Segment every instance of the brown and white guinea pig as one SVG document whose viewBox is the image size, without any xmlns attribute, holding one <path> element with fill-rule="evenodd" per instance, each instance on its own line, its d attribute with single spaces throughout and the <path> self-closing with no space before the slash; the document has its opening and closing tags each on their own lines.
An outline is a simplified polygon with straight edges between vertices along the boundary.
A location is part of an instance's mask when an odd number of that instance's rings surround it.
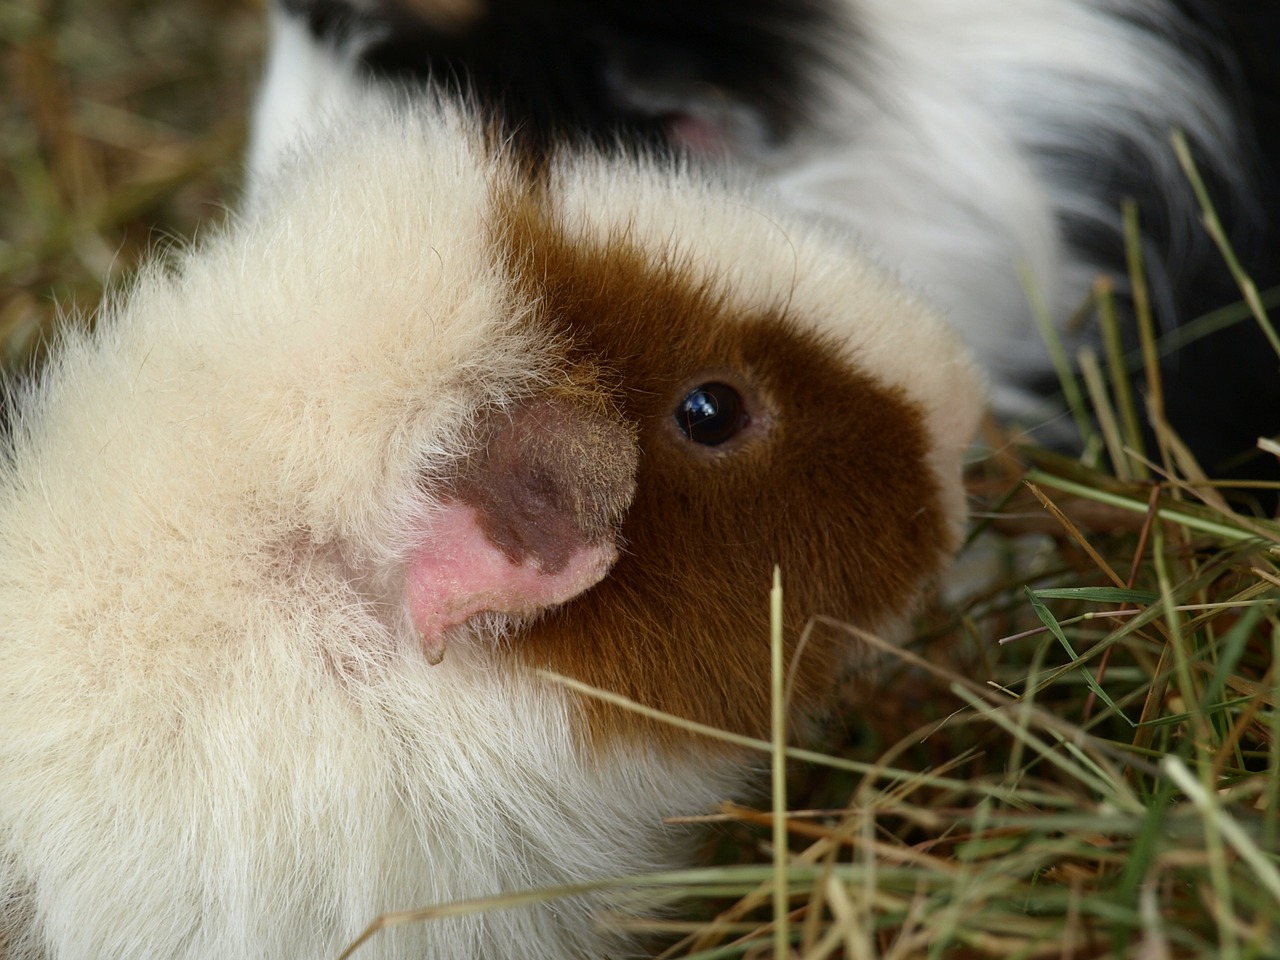
<svg viewBox="0 0 1280 960">
<path fill-rule="evenodd" d="M 982 405 L 973 367 L 944 322 L 830 234 L 775 214 L 764 199 L 647 164 L 565 152 L 531 175 L 461 111 L 430 102 L 408 111 L 371 107 L 331 130 L 245 215 L 168 264 L 154 265 L 85 332 L 65 334 L 40 379 L 24 391 L 0 465 L 0 940 L 6 960 L 332 957 L 381 911 L 621 875 L 681 863 L 687 838 L 662 824 L 663 815 L 700 811 L 749 782 L 759 759 L 569 692 L 540 673 L 549 669 L 689 719 L 756 736 L 768 729 L 768 590 L 775 563 L 783 569 L 788 650 L 812 614 L 829 614 L 876 631 L 895 631 L 956 546 L 965 515 L 960 466 Z M 627 942 L 595 921 L 602 899 L 586 897 L 399 928 L 379 935 L 362 955 L 467 960 L 597 958 Z M 854 644 L 847 636 L 816 631 L 797 661 L 796 720 L 821 716 Z"/>
<path fill-rule="evenodd" d="M 1272 41 L 1280 35 L 1280 5 L 1240 0 L 584 0 L 274 0 L 272 50 L 254 125 L 251 165 L 255 175 L 274 169 L 291 139 L 365 83 L 442 84 L 465 90 L 501 117 L 514 135 L 538 144 L 581 136 L 602 143 L 655 143 L 717 158 L 772 184 L 794 212 L 840 224 L 941 307 L 989 374 L 995 412 L 1064 444 L 1074 429 L 1047 398 L 1058 384 L 1029 306 L 1024 276 L 1035 282 L 1073 357 L 1079 346 L 1098 342 L 1097 324 L 1072 322 L 1099 274 L 1113 276 L 1124 304 L 1129 273 L 1119 211 L 1125 197 L 1138 201 L 1152 304 L 1165 331 L 1240 298 L 1239 289 L 1199 222 L 1199 209 L 1170 145 L 1170 131 L 1180 128 L 1192 146 L 1238 252 L 1261 287 L 1280 283 L 1280 77 Z M 1273 351 L 1251 321 L 1199 340 L 1164 364 L 1170 417 L 1210 470 L 1218 470 L 1262 433 L 1280 432 L 1280 377 Z"/>
</svg>

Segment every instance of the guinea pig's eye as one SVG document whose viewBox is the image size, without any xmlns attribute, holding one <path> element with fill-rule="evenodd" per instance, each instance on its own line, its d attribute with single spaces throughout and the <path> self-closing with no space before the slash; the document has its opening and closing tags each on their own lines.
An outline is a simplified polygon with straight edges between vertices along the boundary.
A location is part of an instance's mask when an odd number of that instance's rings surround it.
<svg viewBox="0 0 1280 960">
<path fill-rule="evenodd" d="M 751 423 L 751 418 L 741 395 L 735 388 L 720 382 L 708 382 L 700 385 L 689 391 L 673 414 L 679 430 L 691 441 L 706 446 L 718 446 L 733 438 Z"/>
</svg>

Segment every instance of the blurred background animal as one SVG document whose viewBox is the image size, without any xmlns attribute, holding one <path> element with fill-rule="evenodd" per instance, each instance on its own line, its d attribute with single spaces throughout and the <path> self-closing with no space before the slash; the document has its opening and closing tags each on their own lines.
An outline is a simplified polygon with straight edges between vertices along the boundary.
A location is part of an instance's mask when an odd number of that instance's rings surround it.
<svg viewBox="0 0 1280 960">
<path fill-rule="evenodd" d="M 1039 439 L 1070 446 L 1075 429 L 1052 398 L 1059 385 L 1028 303 L 1034 287 L 1071 355 L 1100 336 L 1088 302 L 1097 276 L 1113 278 L 1123 312 L 1133 296 L 1121 222 L 1121 203 L 1133 199 L 1141 227 L 1141 256 L 1159 332 L 1189 334 L 1187 323 L 1240 298 L 1239 289 L 1199 222 L 1200 212 L 1169 142 L 1175 128 L 1185 134 L 1242 263 L 1261 288 L 1280 282 L 1279 234 L 1280 78 L 1274 55 L 1280 17 L 1274 5 L 1231 0 L 743 0 L 620 2 L 614 0 L 276 0 L 268 75 L 255 122 L 251 169 L 256 178 L 273 169 L 292 138 L 367 83 L 443 86 L 472 95 L 516 138 L 538 150 L 563 139 L 583 138 L 612 147 L 654 147 L 728 163 L 772 185 L 796 212 L 838 224 L 941 307 L 991 377 L 994 409 L 1004 420 L 1038 429 Z M 1280 478 L 1274 458 L 1253 450 L 1256 436 L 1280 431 L 1280 364 L 1254 323 L 1248 319 L 1174 350 L 1162 362 L 1168 418 L 1211 472 Z M 1126 345 L 1138 344 L 1130 321 Z"/>
</svg>

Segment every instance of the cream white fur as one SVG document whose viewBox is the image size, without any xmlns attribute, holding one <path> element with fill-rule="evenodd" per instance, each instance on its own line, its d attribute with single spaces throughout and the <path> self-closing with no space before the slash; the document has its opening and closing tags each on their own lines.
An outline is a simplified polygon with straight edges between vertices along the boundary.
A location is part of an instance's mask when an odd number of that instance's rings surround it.
<svg viewBox="0 0 1280 960">
<path fill-rule="evenodd" d="M 254 209 L 170 266 L 151 266 L 91 334 L 67 334 L 43 379 L 20 401 L 11 448 L 0 465 L 0 921 L 8 960 L 331 958 L 378 912 L 623 874 L 679 863 L 688 840 L 661 817 L 701 811 L 743 787 L 747 761 L 666 758 L 639 747 L 601 757 L 581 754 L 564 694 L 534 678 L 496 669 L 502 652 L 480 638 L 454 644 L 441 666 L 427 666 L 404 608 L 406 538 L 434 509 L 433 484 L 466 450 L 467 427 L 481 412 L 526 394 L 553 375 L 540 334 L 517 322 L 528 309 L 507 286 L 485 230 L 491 187 L 510 174 L 483 151 L 468 119 L 446 106 L 416 113 L 363 107 L 356 119 L 317 133 L 316 157 L 297 155 L 278 192 L 265 183 Z M 937 447 L 933 463 L 955 526 L 963 516 L 958 462 L 980 409 L 979 388 L 942 322 L 868 268 L 840 243 L 691 177 L 566 158 L 556 171 L 566 229 L 585 238 L 624 228 L 658 256 L 687 257 L 741 303 L 785 302 L 846 342 L 849 358 L 919 401 Z M 449 960 L 599 957 L 626 942 L 596 923 L 600 896 L 405 927 L 378 936 L 360 956 Z M 904 359 L 908 347 L 931 360 L 921 372 Z"/>
</svg>

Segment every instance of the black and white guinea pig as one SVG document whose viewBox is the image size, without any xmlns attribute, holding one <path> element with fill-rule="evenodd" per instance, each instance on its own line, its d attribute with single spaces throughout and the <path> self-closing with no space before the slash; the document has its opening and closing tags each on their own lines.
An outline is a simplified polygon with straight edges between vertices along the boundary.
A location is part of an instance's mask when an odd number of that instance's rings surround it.
<svg viewBox="0 0 1280 960">
<path fill-rule="evenodd" d="M 1274 64 L 1280 6 L 1236 0 L 650 0 L 275 0 L 273 48 L 255 121 L 250 167 L 254 178 L 276 168 L 294 137 L 369 81 L 424 81 L 465 90 L 501 118 L 512 135 L 538 146 L 581 135 L 600 143 L 659 143 L 727 161 L 770 183 L 802 215 L 838 222 L 942 308 L 990 375 L 996 413 L 1030 426 L 1053 413 L 1043 396 L 1058 389 L 1018 268 L 1025 268 L 1061 327 L 1070 354 L 1097 337 L 1096 325 L 1071 323 L 1098 274 L 1109 274 L 1128 291 L 1119 211 L 1125 196 L 1137 199 L 1145 234 L 1145 262 L 1158 319 L 1166 330 L 1239 298 L 1238 290 L 1198 222 L 1198 210 L 1169 143 L 1173 128 L 1186 132 L 1239 252 L 1261 287 L 1280 282 L 1280 71 Z M 1171 418 L 1212 470 L 1280 426 L 1280 376 L 1275 355 L 1250 321 L 1197 343 L 1165 364 Z M 1063 441 L 1071 427 L 1061 419 L 1042 436 Z"/>
<path fill-rule="evenodd" d="M 539 673 L 551 670 L 693 720 L 756 736 L 768 730 L 768 590 L 775 563 L 783 570 L 788 651 L 813 613 L 893 632 L 956 547 L 965 515 L 960 463 L 983 404 L 975 369 L 942 320 L 824 229 L 791 220 L 747 193 L 643 163 L 564 151 L 531 175 L 479 120 L 427 100 L 411 111 L 369 107 L 330 131 L 241 217 L 191 251 L 150 269 L 85 332 L 64 335 L 41 378 L 22 394 L 0 464 L 0 940 L 6 960 L 332 957 L 380 911 L 620 875 L 680 863 L 688 839 L 660 822 L 742 791 L 760 759 L 568 692 Z M 378 936 L 362 956 L 469 960 L 598 958 L 626 943 L 594 920 L 602 899 L 583 898 L 399 928 Z M 796 721 L 821 716 L 855 643 L 819 629 L 798 657 Z"/>
</svg>

